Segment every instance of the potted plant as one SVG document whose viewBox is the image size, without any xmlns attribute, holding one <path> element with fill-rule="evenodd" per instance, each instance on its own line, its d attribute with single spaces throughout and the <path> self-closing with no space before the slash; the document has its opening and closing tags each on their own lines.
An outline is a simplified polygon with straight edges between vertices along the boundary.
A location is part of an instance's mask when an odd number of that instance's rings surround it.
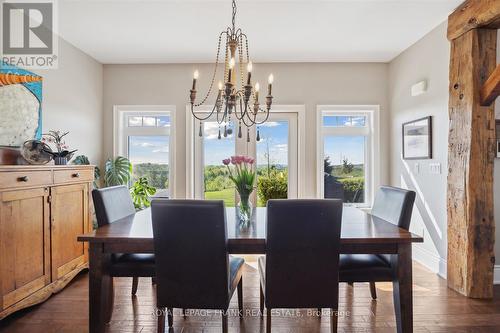
<svg viewBox="0 0 500 333">
<path fill-rule="evenodd" d="M 130 189 L 130 193 L 136 210 L 140 210 L 149 207 L 151 203 L 151 198 L 156 192 L 156 188 L 150 185 L 148 179 L 145 177 L 140 177 L 137 181 L 136 180 Z"/>
<path fill-rule="evenodd" d="M 44 134 L 41 141 L 49 145 L 50 148 L 52 144 L 56 148 L 56 152 L 51 149 L 44 149 L 44 151 L 52 156 L 54 160 L 55 165 L 66 165 L 68 161 L 72 158 L 73 154 L 78 150 L 69 151 L 68 149 L 69 147 L 63 139 L 70 132 L 65 132 L 61 134 L 61 131 L 57 130 L 58 131 L 50 130 L 49 132 Z"/>
<path fill-rule="evenodd" d="M 251 219 L 253 209 L 250 200 L 250 196 L 254 189 L 254 184 L 256 176 L 256 173 L 253 167 L 254 159 L 246 156 L 232 156 L 231 158 L 225 159 L 221 162 L 228 168 L 229 173 L 229 177 L 234 184 L 239 195 L 240 201 L 237 208 L 240 225 L 247 227 Z M 231 163 L 234 167 L 233 168 L 229 167 Z"/>
</svg>

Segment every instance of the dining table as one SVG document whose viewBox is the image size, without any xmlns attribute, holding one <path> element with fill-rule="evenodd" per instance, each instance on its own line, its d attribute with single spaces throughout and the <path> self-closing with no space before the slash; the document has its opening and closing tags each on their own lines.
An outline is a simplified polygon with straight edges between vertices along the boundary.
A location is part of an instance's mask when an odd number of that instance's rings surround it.
<svg viewBox="0 0 500 333">
<path fill-rule="evenodd" d="M 423 238 L 354 206 L 343 206 L 340 246 L 340 254 L 393 254 L 396 259 L 392 261 L 396 277 L 393 282 L 394 305 L 397 333 L 413 333 L 412 276 L 412 243 L 423 242 Z M 151 209 L 147 208 L 113 223 L 98 228 L 89 233 L 78 236 L 78 242 L 88 242 L 89 276 L 89 333 L 104 332 L 106 323 L 110 321 L 113 308 L 113 279 L 109 273 L 113 253 L 154 253 L 154 244 L 152 226 Z M 235 207 L 226 207 L 227 231 L 227 251 L 232 254 L 266 255 L 266 218 L 267 212 L 265 207 L 254 208 L 251 221 L 245 225 L 240 225 Z"/>
</svg>

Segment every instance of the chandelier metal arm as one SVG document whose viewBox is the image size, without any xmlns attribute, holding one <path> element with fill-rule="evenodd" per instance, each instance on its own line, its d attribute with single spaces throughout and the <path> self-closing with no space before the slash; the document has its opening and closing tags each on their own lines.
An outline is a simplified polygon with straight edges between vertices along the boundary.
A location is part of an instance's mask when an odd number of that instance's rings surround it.
<svg viewBox="0 0 500 333">
<path fill-rule="evenodd" d="M 194 110 L 194 106 L 195 105 L 191 104 L 191 112 L 193 116 L 194 117 L 198 120 L 200 121 L 204 121 L 210 118 L 213 114 L 215 110 L 216 106 L 210 111 L 206 117 L 199 117 L 195 111 Z"/>
<path fill-rule="evenodd" d="M 224 31 L 220 33 L 218 40 L 218 47 L 216 57 L 216 61 L 214 66 L 214 70 L 209 88 L 205 96 L 202 100 L 202 101 L 194 105 L 197 106 L 195 107 L 201 106 L 204 104 L 209 97 L 212 91 L 215 81 L 216 75 L 217 77 L 217 72 L 219 60 L 221 43 L 223 34 L 224 35 L 228 36 L 226 35 L 229 33 L 226 31 Z M 227 39 L 227 37 L 226 36 L 226 41 Z"/>
<path fill-rule="evenodd" d="M 220 129 L 221 124 L 231 124 L 231 118 L 234 114 L 234 120 L 239 122 L 239 133 L 237 137 L 241 137 L 241 125 L 247 126 L 247 141 L 249 140 L 251 127 L 260 125 L 266 122 L 269 118 L 272 102 L 272 86 L 273 78 L 272 73 L 269 77 L 268 91 L 262 109 L 258 100 L 259 92 L 258 84 L 253 87 L 251 82 L 252 66 L 250 62 L 248 37 L 241 29 L 236 27 L 236 16 L 237 12 L 236 1 L 232 0 L 232 17 L 231 26 L 219 34 L 216 59 L 210 85 L 206 94 L 200 102 L 196 104 L 196 83 L 199 73 L 195 70 L 192 88 L 190 91 L 191 111 L 194 117 L 201 122 L 207 120 L 216 113 L 216 120 L 219 125 L 219 139 L 221 138 Z M 204 105 L 213 92 L 218 70 L 219 61 L 224 38 L 225 35 L 223 81 L 219 83 L 219 88 L 215 103 L 211 111 L 205 117 L 196 113 L 194 108 Z M 224 130 L 224 138 L 229 132 L 225 125 Z M 202 135 L 202 126 L 200 122 L 200 135 Z M 257 128 L 257 140 L 259 140 L 259 132 Z M 249 65 L 245 72 L 245 63 Z M 264 119 L 260 121 L 256 119 L 261 119 L 261 113 Z"/>
</svg>

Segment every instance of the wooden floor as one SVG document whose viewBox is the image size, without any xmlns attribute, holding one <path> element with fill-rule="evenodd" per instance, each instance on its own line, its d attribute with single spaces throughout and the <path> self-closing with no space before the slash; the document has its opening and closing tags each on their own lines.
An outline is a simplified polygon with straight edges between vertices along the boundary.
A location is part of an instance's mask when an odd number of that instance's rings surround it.
<svg viewBox="0 0 500 333">
<path fill-rule="evenodd" d="M 495 288 L 495 297 L 493 301 L 483 301 L 467 299 L 448 289 L 444 281 L 418 264 L 414 264 L 414 332 L 451 332 L 456 333 L 489 332 L 500 332 L 500 286 Z M 0 332 L 45 333 L 53 332 L 62 333 L 88 332 L 88 273 L 82 273 L 67 288 L 44 303 L 14 314 L 0 322 Z M 358 283 L 352 288 L 342 283 L 340 289 L 340 311 L 346 314 L 339 319 L 339 332 L 395 332 L 391 287 L 390 283 L 377 283 L 378 301 L 371 301 L 368 284 Z M 154 289 L 149 278 L 141 278 L 136 298 L 130 296 L 131 278 L 117 278 L 115 283 L 116 287 L 115 308 L 108 332 L 156 332 Z M 251 262 L 245 265 L 244 278 L 244 307 L 251 313 L 242 320 L 234 316 L 229 319 L 229 332 L 264 332 L 264 321 L 258 316 L 259 300 L 259 282 L 255 262 Z M 329 332 L 329 320 L 327 316 L 321 317 L 308 315 L 308 310 L 301 310 L 298 314 L 293 311 L 279 313 L 273 320 L 273 332 L 279 333 L 292 332 Z M 197 313 L 185 319 L 178 315 L 174 319 L 174 332 L 221 332 L 221 318 L 212 314 L 207 317 Z M 230 308 L 237 310 L 236 294 L 232 300 Z"/>
</svg>

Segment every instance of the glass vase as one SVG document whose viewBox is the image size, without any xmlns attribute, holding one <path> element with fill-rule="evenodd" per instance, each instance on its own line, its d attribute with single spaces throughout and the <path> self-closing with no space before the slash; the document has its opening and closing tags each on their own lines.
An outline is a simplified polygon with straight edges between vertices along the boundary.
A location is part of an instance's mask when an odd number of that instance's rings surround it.
<svg viewBox="0 0 500 333">
<path fill-rule="evenodd" d="M 253 208 L 248 196 L 244 195 L 240 195 L 240 201 L 238 204 L 238 217 L 239 223 L 241 227 L 248 227 L 250 224 L 250 220 L 251 222 Z"/>
</svg>

